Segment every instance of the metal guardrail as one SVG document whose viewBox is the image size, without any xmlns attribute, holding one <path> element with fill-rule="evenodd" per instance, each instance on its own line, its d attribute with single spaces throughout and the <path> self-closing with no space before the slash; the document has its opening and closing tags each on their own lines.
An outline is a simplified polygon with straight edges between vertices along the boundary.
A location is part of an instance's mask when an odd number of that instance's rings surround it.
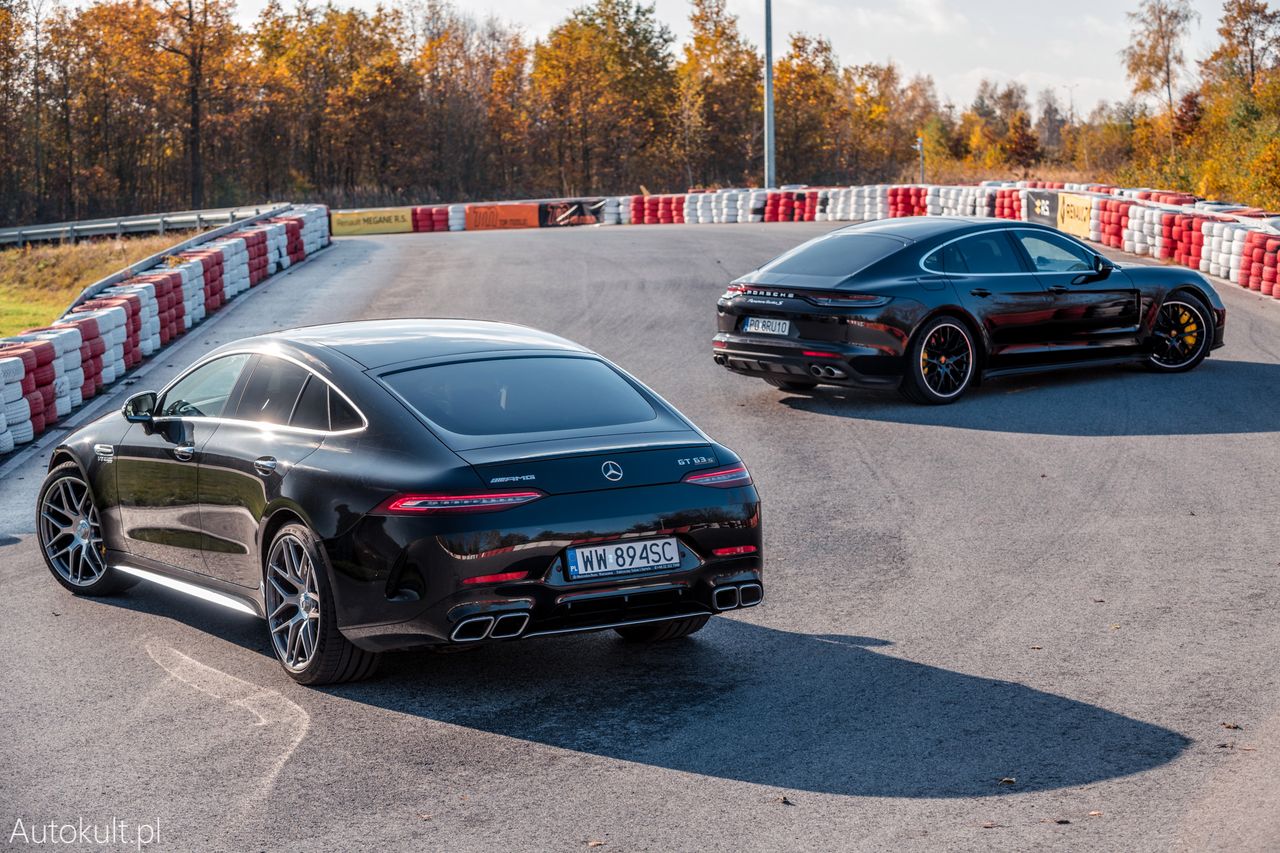
<svg viewBox="0 0 1280 853">
<path fill-rule="evenodd" d="M 83 238 L 143 233 L 163 234 L 168 231 L 197 229 L 240 222 L 288 207 L 288 204 L 273 203 L 264 205 L 164 213 L 35 225 L 0 229 L 0 245 L 53 241 L 73 241 Z"/>
<path fill-rule="evenodd" d="M 168 256 L 219 238 L 263 219 L 281 215 L 292 209 L 293 204 L 284 203 L 266 207 L 233 209 L 246 215 L 230 219 L 225 225 L 196 235 L 128 266 L 86 287 L 63 314 L 70 313 L 75 307 L 92 298 L 105 289 L 157 266 Z M 185 214 L 164 214 L 170 218 Z M 196 212 L 205 215 L 211 211 Z M 230 209 L 222 213 L 232 213 Z"/>
</svg>

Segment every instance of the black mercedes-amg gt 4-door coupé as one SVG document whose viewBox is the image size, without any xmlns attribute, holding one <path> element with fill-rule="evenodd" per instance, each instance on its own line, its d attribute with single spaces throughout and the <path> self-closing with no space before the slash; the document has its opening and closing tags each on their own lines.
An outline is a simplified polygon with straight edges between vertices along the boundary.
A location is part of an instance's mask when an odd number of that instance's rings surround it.
<svg viewBox="0 0 1280 853">
<path fill-rule="evenodd" d="M 595 353 L 564 339 L 520 326 L 457 320 L 395 320 L 345 323 L 289 330 L 230 343 L 209 353 L 160 391 L 134 394 L 122 408 L 71 434 L 53 453 L 37 502 L 37 536 L 53 578 L 75 594 L 105 595 L 143 579 L 263 618 L 273 653 L 292 678 L 311 685 L 368 675 L 380 651 L 417 646 L 455 646 L 611 628 L 630 641 L 654 642 L 692 634 L 717 613 L 758 605 L 763 597 L 760 501 L 744 463 L 637 380 Z"/>
</svg>

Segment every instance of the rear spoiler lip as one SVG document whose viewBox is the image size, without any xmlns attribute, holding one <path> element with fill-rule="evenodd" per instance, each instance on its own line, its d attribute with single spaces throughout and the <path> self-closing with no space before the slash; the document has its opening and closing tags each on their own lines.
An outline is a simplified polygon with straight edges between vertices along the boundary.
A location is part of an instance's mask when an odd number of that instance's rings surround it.
<svg viewBox="0 0 1280 853">
<path fill-rule="evenodd" d="M 475 467 L 531 461 L 537 459 L 564 458 L 685 447 L 705 447 L 711 444 L 706 438 L 693 430 L 679 430 L 643 433 L 628 433 L 536 441 L 453 451 L 463 460 Z"/>
</svg>

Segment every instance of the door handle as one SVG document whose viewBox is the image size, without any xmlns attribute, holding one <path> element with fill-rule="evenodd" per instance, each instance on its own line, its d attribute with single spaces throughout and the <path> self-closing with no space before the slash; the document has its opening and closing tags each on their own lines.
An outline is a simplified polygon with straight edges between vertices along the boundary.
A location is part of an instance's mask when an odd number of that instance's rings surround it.
<svg viewBox="0 0 1280 853">
<path fill-rule="evenodd" d="M 270 476 L 277 468 L 277 460 L 273 457 L 268 456 L 259 458 L 254 461 L 253 465 L 258 474 L 264 477 Z"/>
<path fill-rule="evenodd" d="M 175 458 L 181 461 L 189 461 L 193 458 L 195 451 L 194 445 L 190 443 L 184 443 L 176 446 L 171 450 Z"/>
<path fill-rule="evenodd" d="M 972 295 L 979 297 L 987 297 L 992 293 L 988 290 L 983 288 L 977 288 L 970 291 Z"/>
<path fill-rule="evenodd" d="M 1047 288 L 1050 293 L 1059 294 L 1064 294 L 1070 291 L 1069 287 L 1061 285 L 1055 285 Z"/>
</svg>

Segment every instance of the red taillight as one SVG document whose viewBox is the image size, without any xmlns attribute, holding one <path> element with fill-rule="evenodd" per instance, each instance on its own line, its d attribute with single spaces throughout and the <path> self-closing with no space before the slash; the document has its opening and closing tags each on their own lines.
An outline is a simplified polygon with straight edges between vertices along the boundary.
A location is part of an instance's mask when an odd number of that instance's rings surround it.
<svg viewBox="0 0 1280 853">
<path fill-rule="evenodd" d="M 528 571 L 517 571 L 513 572 L 509 572 L 465 578 L 461 581 L 465 584 L 478 584 L 499 583 L 524 579 L 528 576 Z"/>
<path fill-rule="evenodd" d="M 841 358 L 840 354 L 836 353 L 821 351 L 803 351 L 803 355 L 806 357 Z"/>
<path fill-rule="evenodd" d="M 873 294 L 822 292 L 806 294 L 805 298 L 816 304 L 831 307 L 877 307 L 887 304 L 890 298 Z"/>
<path fill-rule="evenodd" d="M 731 284 L 727 286 L 726 291 L 721 298 L 729 298 L 746 292 L 747 288 L 745 285 L 735 284 Z"/>
<path fill-rule="evenodd" d="M 713 555 L 719 557 L 741 556 L 756 553 L 757 547 L 753 545 L 739 546 L 713 549 Z"/>
<path fill-rule="evenodd" d="M 713 348 L 727 348 L 727 342 L 723 341 L 712 341 Z"/>
<path fill-rule="evenodd" d="M 545 496 L 541 491 L 530 490 L 517 492 L 462 494 L 403 494 L 392 497 L 379 506 L 375 513 L 401 515 L 496 511 L 507 509 L 532 502 Z"/>
<path fill-rule="evenodd" d="M 750 475 L 745 466 L 739 464 L 734 466 L 706 471 L 693 472 L 683 477 L 684 482 L 698 485 L 722 488 L 729 488 L 750 485 L 752 481 Z"/>
</svg>

